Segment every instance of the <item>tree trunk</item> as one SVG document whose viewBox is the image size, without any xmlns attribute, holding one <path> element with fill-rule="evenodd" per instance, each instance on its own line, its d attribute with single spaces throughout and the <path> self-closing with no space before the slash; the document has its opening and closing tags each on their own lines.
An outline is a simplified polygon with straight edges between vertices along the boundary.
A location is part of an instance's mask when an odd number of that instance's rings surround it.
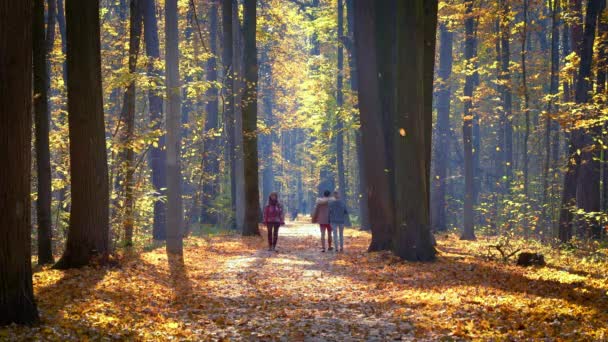
<svg viewBox="0 0 608 342">
<path fill-rule="evenodd" d="M 361 134 L 361 130 L 359 127 L 355 133 L 355 141 L 357 160 L 357 164 L 359 171 L 359 183 L 357 196 L 359 200 L 359 205 L 361 228 L 365 230 L 369 230 L 369 216 L 367 198 L 365 191 L 366 187 L 365 165 L 364 161 Z M 355 28 L 354 7 L 353 0 L 346 0 L 347 12 L 347 18 L 349 41 L 348 47 L 349 57 L 350 81 L 351 91 L 358 92 L 358 81 L 357 60 L 357 56 L 354 43 L 356 26 Z M 355 109 L 359 109 L 358 101 L 357 101 Z"/>
<path fill-rule="evenodd" d="M 342 108 L 344 104 L 343 95 L 343 83 L 344 65 L 343 46 L 340 41 L 344 35 L 344 7 L 343 0 L 338 0 L 337 7 L 337 16 L 338 14 L 337 23 L 338 46 L 337 51 L 337 70 L 336 93 L 336 98 L 337 112 L 335 128 L 336 132 L 336 154 L 338 183 L 339 189 L 345 199 L 347 195 L 346 178 L 344 163 L 344 126 L 342 118 Z"/>
<path fill-rule="evenodd" d="M 274 185 L 273 158 L 273 136 L 275 131 L 273 127 L 274 123 L 273 112 L 272 72 L 272 68 L 271 63 L 268 58 L 268 52 L 266 48 L 261 54 L 261 59 L 260 74 L 263 81 L 259 83 L 263 93 L 262 100 L 263 116 L 266 128 L 269 130 L 260 137 L 260 146 L 262 154 L 263 165 L 262 174 L 262 185 L 263 192 L 262 202 L 266 201 L 273 190 Z M 283 157 L 289 159 L 289 155 Z"/>
<path fill-rule="evenodd" d="M 598 160 L 599 156 L 596 149 L 594 139 L 598 135 L 599 131 L 597 127 L 589 127 L 585 129 L 578 129 L 573 132 L 575 145 L 581 152 L 581 161 L 578 172 L 576 197 L 577 201 L 577 207 L 582 209 L 586 212 L 600 212 L 600 165 Z M 579 50 L 580 54 L 580 63 L 576 85 L 575 100 L 577 104 L 581 105 L 591 101 L 590 93 L 593 88 L 591 80 L 591 69 L 593 57 L 593 48 L 598 14 L 600 5 L 600 1 L 596 0 L 588 0 L 587 5 L 583 38 L 582 43 Z M 591 230 L 585 233 L 592 234 L 595 238 L 599 237 L 600 227 L 594 222 L 590 224 Z M 593 114 L 588 112 L 587 118 L 591 118 Z"/>
<path fill-rule="evenodd" d="M 99 1 L 66 0 L 67 71 L 68 77 L 67 81 L 68 97 L 72 206 L 66 248 L 62 257 L 54 267 L 62 269 L 85 266 L 95 259 L 100 262 L 106 262 L 109 252 L 109 186 L 105 134 L 101 72 L 100 40 Z"/>
<path fill-rule="evenodd" d="M 465 181 L 464 218 L 464 230 L 461 239 L 468 240 L 475 240 L 474 225 L 474 215 L 473 211 L 474 193 L 473 146 L 472 145 L 472 130 L 474 115 L 472 111 L 472 100 L 474 84 L 473 76 L 468 73 L 465 78 L 464 93 L 464 108 L 463 129 Z M 471 63 L 474 56 L 474 45 L 473 28 L 475 19 L 473 16 L 473 2 L 467 2 L 466 7 L 465 32 L 465 59 L 467 63 Z"/>
<path fill-rule="evenodd" d="M 32 1 L 5 1 L 0 8 L 0 71 L 0 146 L 0 160 L 5 165 L 0 170 L 0 206 L 3 212 L 0 216 L 0 291 L 0 327 L 11 323 L 26 324 L 38 322 L 38 313 L 33 293 L 31 262 L 30 181 L 31 155 L 32 47 Z M 40 8 L 35 9 L 40 12 Z"/>
<path fill-rule="evenodd" d="M 447 169 L 449 154 L 450 138 L 449 140 L 450 130 L 451 77 L 453 60 L 452 52 L 453 40 L 453 33 L 448 30 L 446 24 L 442 23 L 440 27 L 440 49 L 438 77 L 437 106 L 437 125 L 436 130 L 438 147 L 434 149 L 436 154 L 435 158 L 436 164 L 435 169 L 436 175 L 433 181 L 435 193 L 433 197 L 433 215 L 432 220 L 433 228 L 439 231 L 443 231 L 447 230 L 446 214 L 446 193 Z"/>
<path fill-rule="evenodd" d="M 547 211 L 549 204 L 549 188 L 552 187 L 553 181 L 551 179 L 553 175 L 551 163 L 552 132 L 554 127 L 552 117 L 556 112 L 556 106 L 555 102 L 558 91 L 559 81 L 559 27 L 560 5 L 560 0 L 553 0 L 551 36 L 551 58 L 549 99 L 547 105 L 547 114 L 545 118 L 545 158 L 543 168 L 543 184 L 542 211 L 541 218 L 546 226 L 550 226 L 552 221 L 552 214 L 547 215 Z M 549 183 L 551 180 L 551 187 Z"/>
<path fill-rule="evenodd" d="M 51 173 L 49 139 L 50 114 L 48 98 L 50 85 L 48 63 L 48 57 L 53 48 L 48 39 L 54 36 L 54 31 L 51 35 L 51 31 L 55 26 L 55 11 L 54 0 L 49 0 L 48 15 L 48 37 L 45 38 L 45 29 L 44 0 L 34 0 L 32 29 L 33 47 L 34 110 L 35 122 L 35 141 L 37 176 L 37 199 L 36 203 L 38 230 L 38 264 L 44 264 L 53 263 L 52 247 L 51 180 Z"/>
<path fill-rule="evenodd" d="M 233 43 L 233 27 L 232 22 L 233 0 L 222 0 L 222 29 L 223 36 L 222 59 L 224 70 L 224 95 L 225 101 L 223 111 L 227 143 L 226 147 L 227 151 L 227 156 L 226 161 L 230 166 L 231 212 L 236 213 L 236 179 L 235 126 L 235 108 L 234 85 Z"/>
<path fill-rule="evenodd" d="M 245 217 L 243 229 L 243 235 L 259 235 L 259 229 L 258 225 L 260 209 L 258 179 L 257 127 L 257 91 L 258 73 L 256 39 L 256 0 L 244 0 L 244 23 L 243 27 L 244 43 L 245 88 L 242 100 L 243 114 L 243 146 L 245 182 Z"/>
<path fill-rule="evenodd" d="M 606 86 L 608 67 L 608 12 L 606 12 L 606 0 L 600 0 L 600 9 L 598 15 L 598 38 L 599 42 L 598 47 L 598 54 L 596 83 L 597 94 L 606 96 Z M 608 154 L 603 150 L 603 155 L 602 192 L 602 201 L 601 206 L 603 212 L 608 212 Z M 608 124 L 604 123 L 603 128 L 603 132 L 608 128 Z M 606 134 L 604 134 L 603 138 L 606 143 Z M 604 99 L 603 103 L 605 106 L 606 102 Z"/>
<path fill-rule="evenodd" d="M 217 224 L 217 215 L 213 213 L 213 202 L 218 195 L 219 181 L 219 141 L 218 137 L 219 131 L 219 118 L 218 89 L 216 85 L 218 77 L 217 68 L 217 56 L 219 52 L 217 40 L 218 18 L 218 8 L 216 3 L 212 2 L 209 9 L 209 46 L 211 55 L 207 62 L 207 80 L 211 85 L 206 95 L 207 99 L 205 127 L 204 136 L 203 169 L 205 180 L 203 184 L 202 202 L 201 223 Z"/>
<path fill-rule="evenodd" d="M 244 85 L 243 77 L 244 71 L 243 64 L 243 41 L 242 26 L 239 17 L 239 10 L 238 1 L 234 0 L 233 5 L 232 19 L 233 27 L 233 47 L 234 83 L 235 105 L 235 137 L 234 141 L 235 151 L 235 198 L 236 208 L 235 212 L 236 220 L 236 226 L 239 231 L 243 230 L 245 218 L 245 192 L 244 188 L 245 180 L 244 181 L 245 173 L 243 163 L 243 114 L 242 102 Z"/>
<path fill-rule="evenodd" d="M 125 235 L 124 240 L 125 246 L 133 246 L 134 208 L 134 185 L 135 152 L 132 147 L 134 137 L 135 119 L 135 96 L 136 90 L 135 79 L 132 78 L 125 92 L 121 116 L 122 116 L 125 122 L 123 136 L 124 160 L 125 188 L 124 215 L 123 226 Z M 130 7 L 129 58 L 128 62 L 129 74 L 134 77 L 136 70 L 138 55 L 139 55 L 142 26 L 144 0 L 130 0 Z"/>
<path fill-rule="evenodd" d="M 430 61 L 434 61 L 434 50 L 427 47 L 434 46 L 437 18 L 437 1 L 420 0 L 398 2 L 397 40 L 398 44 L 397 51 L 398 56 L 396 86 L 397 84 L 397 109 L 391 134 L 395 148 L 395 154 L 400 157 L 395 159 L 395 236 L 392 250 L 401 258 L 412 261 L 430 261 L 436 257 L 430 230 L 430 208 L 429 204 L 430 190 L 430 143 L 432 132 L 432 109 L 428 104 L 428 99 L 433 97 L 432 88 L 428 83 L 432 83 L 433 67 L 429 67 Z M 413 195 L 417 201 L 410 200 Z"/>
<path fill-rule="evenodd" d="M 367 86 L 358 88 L 359 99 L 363 155 L 367 188 L 363 196 L 367 196 L 372 240 L 368 250 L 373 251 L 391 249 L 394 220 L 393 202 L 390 195 L 389 180 L 385 170 L 387 165 L 386 153 L 380 153 L 386 150 L 386 140 L 377 138 L 384 135 L 379 88 L 375 25 L 377 17 L 375 0 L 359 0 L 354 2 L 355 32 L 355 51 L 357 55 L 357 61 L 358 79 Z"/>
<path fill-rule="evenodd" d="M 523 108 L 525 119 L 525 129 L 523 141 L 523 181 L 525 198 L 529 198 L 529 165 L 528 144 L 530 133 L 529 92 L 528 94 L 527 72 L 527 57 L 528 27 L 528 0 L 523 0 L 523 28 L 521 46 L 522 83 L 524 99 L 524 108 Z M 524 213 L 524 237 L 528 238 L 530 228 L 528 225 L 527 213 Z"/>
<path fill-rule="evenodd" d="M 501 46 L 501 89 L 503 104 L 504 136 L 504 157 L 503 166 L 505 169 L 506 180 L 505 185 L 506 192 L 510 193 L 511 182 L 513 181 L 513 135 L 512 112 L 512 100 L 511 77 L 509 68 L 510 62 L 510 10 L 507 0 L 501 0 Z"/>
<path fill-rule="evenodd" d="M 166 240 L 166 228 L 165 221 L 166 207 L 165 202 L 161 199 L 165 194 L 166 184 L 166 174 L 165 169 L 166 161 L 165 138 L 163 127 L 163 99 L 159 88 L 152 87 L 148 92 L 149 112 L 152 130 L 156 131 L 159 136 L 157 144 L 152 146 L 150 151 L 149 162 L 152 174 L 152 182 L 155 192 L 154 212 L 153 235 L 153 240 Z M 144 36 L 146 52 L 148 58 L 147 71 L 148 77 L 155 79 L 157 83 L 161 83 L 161 71 L 157 66 L 160 61 L 160 53 L 158 33 L 158 27 L 156 15 L 156 2 L 153 0 L 144 0 Z"/>
<path fill-rule="evenodd" d="M 167 201 L 166 224 L 167 242 L 166 247 L 168 255 L 183 255 L 183 219 L 180 160 L 181 140 L 181 106 L 179 64 L 179 46 L 177 0 L 165 0 L 165 7 L 165 56 L 166 81 L 167 95 L 166 141 L 167 159 L 166 169 L 167 189 Z"/>
</svg>

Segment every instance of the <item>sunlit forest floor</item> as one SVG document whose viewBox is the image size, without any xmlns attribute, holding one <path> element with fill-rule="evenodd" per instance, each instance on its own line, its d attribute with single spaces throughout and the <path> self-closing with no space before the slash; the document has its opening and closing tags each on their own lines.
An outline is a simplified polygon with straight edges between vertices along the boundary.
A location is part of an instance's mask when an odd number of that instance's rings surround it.
<svg viewBox="0 0 608 342">
<path fill-rule="evenodd" d="M 299 222 L 280 229 L 279 253 L 267 252 L 265 238 L 224 235 L 209 237 L 191 237 L 186 240 L 185 267 L 169 267 L 164 248 L 123 256 L 119 266 L 65 271 L 35 268 L 34 284 L 42 321 L 34 327 L 11 327 L 0 329 L 0 340 L 35 339 L 57 340 L 114 339 L 149 340 L 274 340 L 293 341 L 338 340 L 422 340 L 517 339 L 555 337 L 560 340 L 608 340 L 608 281 L 606 277 L 608 263 L 572 253 L 552 251 L 547 247 L 537 246 L 547 259 L 547 267 L 522 268 L 484 257 L 491 241 L 463 242 L 450 234 L 438 237 L 439 258 L 435 263 L 414 263 L 402 262 L 384 253 L 366 253 L 370 234 L 348 229 L 344 254 L 320 253 L 317 226 Z"/>
</svg>

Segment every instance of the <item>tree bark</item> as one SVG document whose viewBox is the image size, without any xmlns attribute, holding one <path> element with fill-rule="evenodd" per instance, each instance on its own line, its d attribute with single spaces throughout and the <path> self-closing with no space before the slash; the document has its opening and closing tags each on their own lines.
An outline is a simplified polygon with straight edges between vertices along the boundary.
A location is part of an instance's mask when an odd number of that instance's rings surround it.
<svg viewBox="0 0 608 342">
<path fill-rule="evenodd" d="M 551 159 L 552 145 L 551 139 L 554 128 L 554 123 L 552 117 L 556 112 L 556 106 L 555 102 L 558 91 L 559 81 L 559 28 L 560 6 L 560 0 L 553 0 L 551 35 L 551 57 L 549 99 L 547 105 L 547 113 L 545 117 L 545 158 L 543 166 L 543 184 L 542 211 L 541 218 L 546 226 L 551 226 L 552 218 L 552 214 L 547 214 L 547 210 L 549 206 L 549 192 L 553 184 L 552 180 L 553 176 Z"/>
<path fill-rule="evenodd" d="M 361 228 L 365 230 L 369 230 L 369 216 L 367 199 L 367 195 L 365 194 L 366 184 L 365 167 L 362 144 L 361 131 L 360 126 L 355 133 L 355 141 L 357 160 L 357 165 L 359 170 L 358 189 L 358 193 L 357 194 L 360 214 Z M 349 41 L 347 48 L 349 55 L 350 83 L 351 91 L 358 92 L 358 82 L 357 59 L 354 42 L 355 36 L 355 31 L 354 0 L 346 0 L 347 12 L 347 18 Z M 359 105 L 357 100 L 355 109 L 359 110 Z"/>
<path fill-rule="evenodd" d="M 155 191 L 154 212 L 153 235 L 153 240 L 166 240 L 166 226 L 165 221 L 166 207 L 165 202 L 161 199 L 165 194 L 166 184 L 166 171 L 165 173 L 166 158 L 165 141 L 166 137 L 163 128 L 163 100 L 161 92 L 158 88 L 153 87 L 148 91 L 149 111 L 151 125 L 151 129 L 158 132 L 159 136 L 157 144 L 152 146 L 149 157 L 149 162 L 152 174 L 152 183 Z M 156 2 L 153 0 L 144 0 L 144 37 L 146 50 L 146 54 L 148 58 L 147 71 L 148 76 L 160 84 L 161 80 L 161 71 L 157 66 L 160 61 L 160 51 L 158 33 L 158 27 L 156 15 Z"/>
<path fill-rule="evenodd" d="M 130 7 L 129 57 L 128 61 L 129 73 L 132 78 L 129 83 L 125 91 L 121 116 L 125 120 L 123 136 L 124 160 L 123 172 L 125 175 L 125 182 L 124 186 L 125 192 L 123 228 L 125 233 L 124 240 L 125 246 L 133 246 L 134 208 L 134 185 L 135 152 L 132 145 L 134 137 L 135 119 L 135 103 L 136 83 L 134 77 L 136 70 L 141 38 L 144 0 L 130 0 Z"/>
<path fill-rule="evenodd" d="M 177 0 L 165 0 L 165 66 L 166 72 L 167 106 L 166 130 L 167 134 L 166 143 L 167 157 L 166 161 L 167 197 L 166 226 L 167 240 L 166 248 L 168 255 L 183 255 L 183 219 L 180 160 L 181 140 L 181 106 L 179 66 L 179 46 L 178 23 Z"/>
<path fill-rule="evenodd" d="M 245 182 L 245 216 L 243 230 L 243 235 L 259 235 L 259 229 L 258 225 L 260 209 L 258 179 L 257 125 L 257 93 L 258 71 L 256 41 L 256 0 L 244 0 L 244 23 L 243 27 L 244 43 L 245 88 L 242 100 L 243 114 L 243 146 Z"/>
<path fill-rule="evenodd" d="M 389 179 L 386 173 L 387 162 L 386 149 L 386 140 L 377 138 L 384 135 L 383 122 L 381 115 L 381 106 L 379 88 L 376 31 L 375 25 L 377 17 L 375 0 L 359 0 L 354 2 L 355 32 L 355 51 L 357 55 L 357 68 L 359 81 L 367 86 L 358 88 L 362 139 L 363 154 L 365 166 L 366 188 L 363 196 L 367 196 L 372 240 L 368 251 L 389 250 L 392 246 L 392 237 L 394 222 L 393 202 L 390 193 Z"/>
<path fill-rule="evenodd" d="M 433 68 L 426 64 L 435 59 L 434 50 L 427 47 L 434 46 L 437 18 L 437 1 L 421 0 L 411 0 L 398 2 L 397 41 L 397 106 L 391 134 L 395 148 L 395 154 L 400 157 L 395 159 L 395 235 L 392 250 L 401 258 L 412 261 L 429 261 L 436 258 L 430 231 L 430 151 L 429 147 L 432 133 L 432 109 L 428 104 L 433 95 L 431 86 L 432 82 Z M 411 200 L 412 196 L 418 199 L 415 201 Z"/>
<path fill-rule="evenodd" d="M 435 149 L 435 158 L 436 164 L 435 169 L 436 175 L 433 181 L 435 193 L 433 197 L 433 213 L 432 220 L 433 228 L 439 231 L 443 231 L 447 230 L 446 210 L 446 193 L 447 169 L 449 154 L 450 138 L 449 140 L 450 130 L 451 78 L 453 59 L 452 53 L 453 43 L 453 33 L 449 31 L 445 23 L 440 24 L 440 48 L 438 78 L 437 105 L 437 125 L 436 130 L 438 138 L 437 141 L 438 145 Z"/>
<path fill-rule="evenodd" d="M 343 94 L 344 55 L 343 48 L 341 40 L 344 35 L 344 7 L 343 0 L 338 0 L 337 5 L 337 33 L 338 37 L 337 60 L 336 100 L 337 110 L 335 129 L 336 137 L 336 154 L 338 183 L 339 189 L 345 199 L 348 193 L 347 191 L 346 178 L 344 163 L 344 126 L 342 118 L 342 111 L 344 103 Z"/>
<path fill-rule="evenodd" d="M 511 78 L 509 66 L 510 66 L 510 10 L 507 0 L 501 0 L 501 55 L 501 84 L 503 105 L 504 139 L 504 157 L 503 166 L 505 170 L 506 179 L 505 184 L 506 193 L 510 193 L 511 182 L 513 181 L 513 134 L 512 111 L 512 99 Z"/>
<path fill-rule="evenodd" d="M 528 9 L 529 5 L 528 0 L 523 0 L 523 28 L 521 46 L 522 85 L 524 98 L 524 106 L 523 108 L 525 120 L 525 128 L 523 142 L 523 182 L 525 198 L 529 198 L 529 165 L 528 144 L 530 132 L 529 96 L 527 78 L 527 53 L 528 33 Z M 527 238 L 530 232 L 530 228 L 528 225 L 527 213 L 524 213 L 524 237 Z"/>
<path fill-rule="evenodd" d="M 54 0 L 49 0 L 48 13 L 48 31 L 45 32 L 44 0 L 35 0 L 33 11 L 33 63 L 34 95 L 35 138 L 37 177 L 37 198 L 36 205 L 38 230 L 38 264 L 44 264 L 53 263 L 52 247 L 51 178 L 50 150 L 49 145 L 50 113 L 48 100 L 50 87 L 48 58 L 52 48 L 47 39 L 52 38 L 50 30 L 55 28 L 55 11 Z"/>
<path fill-rule="evenodd" d="M 54 267 L 62 269 L 85 266 L 93 261 L 106 262 L 109 253 L 109 187 L 107 157 L 105 145 L 105 132 L 101 70 L 99 1 L 66 0 L 67 78 L 69 121 L 70 157 L 72 204 L 66 248 L 62 257 Z"/>
<path fill-rule="evenodd" d="M 597 127 L 589 127 L 585 129 L 578 129 L 573 132 L 574 140 L 577 151 L 581 150 L 581 162 L 578 167 L 579 167 L 577 182 L 577 207 L 582 209 L 586 212 L 600 212 L 600 165 L 598 159 L 599 155 L 596 149 L 594 140 L 599 131 Z M 591 101 L 590 93 L 593 89 L 593 85 L 591 80 L 592 72 L 591 67 L 592 65 L 595 35 L 600 4 L 599 0 L 588 0 L 585 20 L 585 24 L 582 43 L 579 47 L 580 57 L 580 63 L 578 72 L 576 85 L 575 100 L 577 104 L 581 105 Z M 592 237 L 599 237 L 600 229 L 596 223 L 590 223 L 591 231 L 585 232 L 594 236 Z M 592 117 L 592 113 L 587 113 L 586 118 Z"/>
<path fill-rule="evenodd" d="M 206 95 L 207 99 L 205 127 L 204 136 L 203 169 L 205 180 L 203 184 L 201 222 L 206 223 L 213 224 L 217 223 L 217 215 L 213 213 L 213 201 L 218 196 L 219 180 L 219 157 L 220 159 L 218 134 L 219 132 L 219 114 L 218 91 L 216 84 L 218 79 L 217 66 L 217 57 L 219 52 L 217 40 L 218 22 L 218 8 L 216 3 L 212 2 L 209 9 L 209 47 L 211 55 L 207 62 L 207 80 L 211 85 Z"/>
<path fill-rule="evenodd" d="M 32 48 L 32 0 L 6 1 L 0 7 L 0 91 L 0 160 L 5 165 L 0 170 L 0 207 L 2 211 L 0 218 L 0 293 L 0 326 L 11 324 L 30 324 L 38 321 L 38 313 L 33 293 L 31 262 L 30 182 L 31 154 Z"/>
<path fill-rule="evenodd" d="M 475 240 L 473 203 L 474 201 L 474 182 L 472 132 L 473 120 L 475 115 L 472 110 L 472 98 L 474 89 L 474 81 L 473 76 L 468 73 L 465 78 L 464 93 L 464 109 L 463 128 L 465 183 L 464 216 L 464 229 L 460 239 L 467 240 Z M 472 61 L 474 57 L 474 43 L 473 28 L 475 19 L 473 15 L 473 3 L 470 1 L 466 3 L 465 34 L 465 59 L 469 65 Z"/>
<path fill-rule="evenodd" d="M 225 101 L 223 111 L 227 143 L 226 147 L 227 151 L 227 156 L 226 160 L 230 167 L 231 212 L 236 213 L 236 169 L 235 136 L 235 107 L 234 84 L 233 44 L 233 27 L 232 22 L 233 0 L 222 0 L 222 27 L 223 36 L 222 59 L 224 70 L 224 95 Z"/>
</svg>

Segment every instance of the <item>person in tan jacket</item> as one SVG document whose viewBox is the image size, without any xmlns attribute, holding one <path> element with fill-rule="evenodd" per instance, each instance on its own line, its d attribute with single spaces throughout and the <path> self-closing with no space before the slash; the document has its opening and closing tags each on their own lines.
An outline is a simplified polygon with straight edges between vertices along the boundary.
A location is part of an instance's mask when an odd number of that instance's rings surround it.
<svg viewBox="0 0 608 342">
<path fill-rule="evenodd" d="M 331 191 L 326 190 L 323 197 L 317 199 L 314 211 L 312 217 L 312 222 L 320 225 L 322 248 L 322 252 L 326 252 L 325 245 L 325 234 L 327 231 L 328 239 L 328 249 L 329 251 L 333 250 L 332 245 L 332 228 L 329 221 L 329 203 L 331 199 L 330 197 Z"/>
</svg>

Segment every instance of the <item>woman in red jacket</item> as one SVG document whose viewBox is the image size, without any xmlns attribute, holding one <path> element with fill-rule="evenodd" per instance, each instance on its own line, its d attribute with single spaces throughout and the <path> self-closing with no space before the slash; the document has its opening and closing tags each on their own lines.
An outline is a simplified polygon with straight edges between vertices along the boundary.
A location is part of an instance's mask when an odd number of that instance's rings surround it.
<svg viewBox="0 0 608 342">
<path fill-rule="evenodd" d="M 264 223 L 266 224 L 268 232 L 268 237 L 269 251 L 276 251 L 276 246 L 278 238 L 278 231 L 280 226 L 284 224 L 284 213 L 283 206 L 279 203 L 278 198 L 278 193 L 272 192 L 269 196 L 268 203 L 264 209 Z"/>
</svg>

